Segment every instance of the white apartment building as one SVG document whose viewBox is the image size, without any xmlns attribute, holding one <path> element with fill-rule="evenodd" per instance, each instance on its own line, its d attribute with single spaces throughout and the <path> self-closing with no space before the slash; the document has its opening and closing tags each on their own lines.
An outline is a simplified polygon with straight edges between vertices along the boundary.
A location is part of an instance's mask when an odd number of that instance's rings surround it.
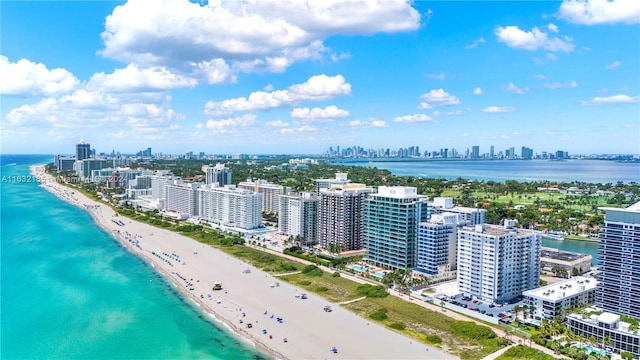
<svg viewBox="0 0 640 360">
<path fill-rule="evenodd" d="M 471 225 L 484 224 L 487 210 L 485 209 L 481 209 L 465 207 L 454 206 L 452 198 L 446 197 L 435 197 L 431 205 L 431 210 L 432 214 L 438 214 L 444 212 L 454 213 L 462 215 L 464 220 L 468 222 Z"/>
<path fill-rule="evenodd" d="M 83 160 L 76 160 L 75 167 L 76 175 L 81 178 L 86 179 L 90 179 L 93 170 L 98 170 L 106 168 L 109 166 L 108 160 L 104 159 L 91 158 L 87 158 Z"/>
<path fill-rule="evenodd" d="M 198 197 L 197 190 L 203 183 L 176 183 L 174 184 L 166 185 L 165 189 L 166 199 L 166 210 L 174 212 L 181 215 L 185 215 L 191 217 L 198 215 L 199 208 L 198 205 Z"/>
<path fill-rule="evenodd" d="M 318 196 L 314 193 L 306 192 L 294 195 L 280 195 L 279 205 L 280 205 L 278 221 L 278 228 L 281 233 L 292 236 L 303 236 L 306 244 L 314 244 L 318 242 Z"/>
<path fill-rule="evenodd" d="M 477 225 L 473 227 L 464 227 L 458 230 L 458 259 L 457 282 L 460 292 L 467 296 L 471 296 L 492 303 L 502 303 L 519 296 L 525 291 L 539 287 L 540 263 L 540 248 L 541 240 L 538 235 L 530 231 L 487 225 Z"/>
<path fill-rule="evenodd" d="M 151 186 L 152 194 L 151 196 L 153 200 L 162 199 L 166 199 L 166 186 L 171 184 L 178 183 L 182 182 L 181 178 L 177 177 L 173 177 L 172 175 L 155 175 L 151 177 Z"/>
<path fill-rule="evenodd" d="M 142 174 L 142 170 L 138 169 L 122 168 L 104 168 L 106 169 L 94 170 L 91 171 L 91 181 L 95 183 L 114 183 L 117 185 L 114 187 L 128 187 L 130 181 L 131 181 Z"/>
<path fill-rule="evenodd" d="M 640 331 L 633 328 L 629 322 L 622 321 L 622 316 L 607 312 L 604 312 L 598 315 L 594 314 L 589 316 L 578 314 L 571 314 L 567 315 L 565 322 L 570 330 L 577 335 L 583 335 L 587 338 L 593 337 L 598 341 L 603 341 L 605 337 L 611 340 L 612 345 L 611 348 L 617 352 L 625 351 L 634 355 L 636 359 L 640 357 Z"/>
<path fill-rule="evenodd" d="M 431 215 L 429 221 L 420 223 L 419 227 L 418 238 L 417 263 L 416 270 L 427 275 L 436 275 L 457 269 L 457 227 L 467 224 L 462 215 L 453 213 L 446 212 L 443 213 Z"/>
<path fill-rule="evenodd" d="M 238 189 L 232 185 L 228 185 L 223 187 L 209 185 L 200 187 L 197 191 L 198 195 L 199 217 L 210 222 L 221 225 L 248 230 L 261 227 L 262 207 L 262 195 L 248 190 Z"/>
<path fill-rule="evenodd" d="M 535 289 L 529 290 L 523 292 L 524 300 L 529 307 L 534 309 L 532 314 L 534 318 L 539 319 L 545 318 L 552 320 L 554 317 L 561 316 L 564 309 L 592 304 L 595 302 L 595 296 L 597 284 L 597 280 L 592 278 L 578 276 L 571 279 Z"/>
<path fill-rule="evenodd" d="M 316 179 L 316 194 L 320 195 L 321 190 L 339 186 L 347 184 L 351 182 L 347 177 L 347 173 L 336 173 L 335 179 Z"/>
<path fill-rule="evenodd" d="M 261 194 L 263 199 L 262 210 L 266 212 L 274 213 L 278 213 L 280 209 L 279 204 L 279 199 L 280 195 L 288 194 L 291 190 L 290 188 L 275 184 L 261 179 L 253 181 L 251 178 L 244 182 L 240 182 L 237 186 L 238 188 L 253 191 Z"/>
<path fill-rule="evenodd" d="M 226 168 L 224 164 L 219 163 L 214 166 L 205 166 L 204 170 L 206 174 L 206 184 L 208 185 L 216 183 L 221 187 L 232 184 L 232 172 L 230 169 Z"/>
</svg>

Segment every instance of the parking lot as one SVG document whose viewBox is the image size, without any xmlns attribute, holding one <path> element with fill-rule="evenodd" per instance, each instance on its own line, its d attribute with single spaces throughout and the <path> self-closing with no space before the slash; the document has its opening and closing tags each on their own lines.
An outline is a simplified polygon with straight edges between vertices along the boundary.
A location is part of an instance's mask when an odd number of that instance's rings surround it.
<svg viewBox="0 0 640 360">
<path fill-rule="evenodd" d="M 509 320 L 513 318 L 513 313 L 512 309 L 518 304 L 521 308 L 524 304 L 522 300 L 507 304 L 494 304 L 475 299 L 458 294 L 449 298 L 449 307 L 455 310 L 455 307 L 466 309 L 470 311 L 478 313 L 478 315 L 483 315 L 492 318 Z"/>
</svg>

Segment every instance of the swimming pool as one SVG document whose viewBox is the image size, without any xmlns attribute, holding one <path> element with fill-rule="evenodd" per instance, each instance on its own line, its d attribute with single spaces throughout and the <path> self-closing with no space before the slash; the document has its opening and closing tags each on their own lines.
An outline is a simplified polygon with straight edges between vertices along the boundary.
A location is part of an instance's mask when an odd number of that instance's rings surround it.
<svg viewBox="0 0 640 360">
<path fill-rule="evenodd" d="M 358 265 L 351 265 L 350 268 L 357 271 L 361 272 L 365 272 L 369 270 L 367 269 L 369 268 Z"/>
<path fill-rule="evenodd" d="M 383 279 L 386 273 L 384 272 L 374 272 L 371 274 L 377 277 L 382 279 L 382 277 Z"/>
<path fill-rule="evenodd" d="M 590 352 L 600 355 L 609 355 L 606 351 L 599 349 L 594 348 L 590 346 L 582 344 L 579 344 L 574 347 L 584 349 Z"/>
</svg>

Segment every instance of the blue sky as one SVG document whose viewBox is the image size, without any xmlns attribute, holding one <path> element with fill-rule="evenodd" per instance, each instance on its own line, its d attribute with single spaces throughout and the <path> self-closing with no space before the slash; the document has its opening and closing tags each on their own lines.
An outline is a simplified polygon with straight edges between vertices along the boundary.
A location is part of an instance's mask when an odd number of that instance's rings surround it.
<svg viewBox="0 0 640 360">
<path fill-rule="evenodd" d="M 1 2 L 0 80 L 1 153 L 70 153 L 82 137 L 99 152 L 119 151 L 129 153 L 152 147 L 154 152 L 173 153 L 322 153 L 331 146 L 377 148 L 419 146 L 422 151 L 453 147 L 461 152 L 478 144 L 481 152 L 527 146 L 535 152 L 565 150 L 572 154 L 613 153 L 640 153 L 640 6 L 639 0 L 445 2 L 365 1 L 227 1 L 193 2 L 174 0 L 114 2 Z"/>
</svg>

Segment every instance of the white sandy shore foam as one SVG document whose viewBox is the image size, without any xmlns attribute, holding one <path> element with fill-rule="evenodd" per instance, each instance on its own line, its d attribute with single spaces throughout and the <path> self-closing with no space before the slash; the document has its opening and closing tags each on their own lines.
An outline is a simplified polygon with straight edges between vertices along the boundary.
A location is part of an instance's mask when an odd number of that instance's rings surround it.
<svg viewBox="0 0 640 360">
<path fill-rule="evenodd" d="M 455 359 L 452 355 L 390 330 L 355 314 L 314 294 L 309 294 L 307 300 L 296 297 L 301 290 L 214 248 L 171 231 L 158 228 L 117 215 L 112 208 L 88 198 L 81 193 L 57 183 L 53 177 L 45 174 L 43 166 L 31 166 L 32 174 L 41 179 L 43 187 L 60 198 L 89 212 L 99 226 L 108 232 L 132 253 L 141 257 L 147 261 L 185 296 L 191 299 L 205 312 L 226 324 L 232 332 L 256 345 L 259 350 L 269 353 L 276 358 L 294 359 Z M 215 282 L 221 282 L 224 290 L 212 291 Z M 326 312 L 322 309 L 327 305 L 332 305 L 333 312 Z M 335 346 L 337 353 L 331 351 Z M 278 282 L 280 286 L 271 286 Z"/>
</svg>

